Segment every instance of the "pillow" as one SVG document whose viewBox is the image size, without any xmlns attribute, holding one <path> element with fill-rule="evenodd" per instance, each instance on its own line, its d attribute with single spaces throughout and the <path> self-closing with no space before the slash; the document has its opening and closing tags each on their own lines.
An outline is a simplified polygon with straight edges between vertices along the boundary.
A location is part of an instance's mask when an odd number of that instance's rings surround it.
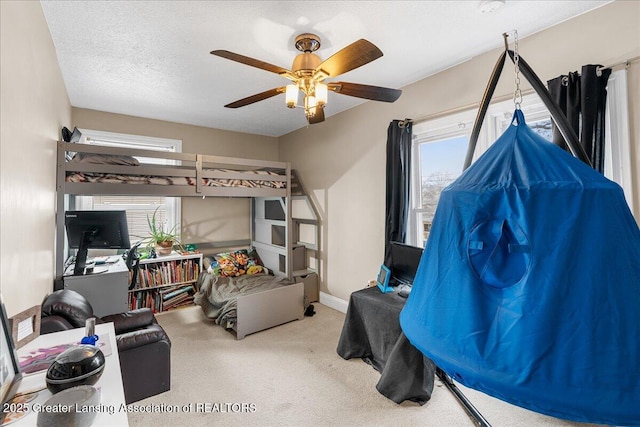
<svg viewBox="0 0 640 427">
<path fill-rule="evenodd" d="M 102 154 L 84 153 L 76 153 L 70 161 L 71 162 L 83 163 L 98 164 L 120 165 L 129 166 L 139 166 L 139 161 L 135 158 L 131 156 L 117 155 Z"/>
<path fill-rule="evenodd" d="M 216 262 L 215 258 L 212 256 L 203 256 L 203 266 L 205 270 L 209 270 L 213 264 L 217 263 Z"/>
<path fill-rule="evenodd" d="M 212 261 L 208 271 L 213 274 L 228 277 L 235 277 L 246 274 L 251 275 L 265 272 L 264 267 L 255 250 L 249 252 L 244 249 L 231 252 L 226 252 L 215 255 L 215 261 Z"/>
<path fill-rule="evenodd" d="M 251 260 L 252 260 L 255 265 L 263 266 L 264 268 L 264 265 L 255 248 L 252 248 L 251 251 L 249 251 L 248 255 L 250 259 Z"/>
</svg>

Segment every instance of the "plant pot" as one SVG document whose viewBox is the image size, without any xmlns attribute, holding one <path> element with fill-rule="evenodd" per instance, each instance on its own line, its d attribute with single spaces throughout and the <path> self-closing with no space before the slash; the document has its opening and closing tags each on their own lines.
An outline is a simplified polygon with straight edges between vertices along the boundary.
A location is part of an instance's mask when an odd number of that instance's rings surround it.
<svg viewBox="0 0 640 427">
<path fill-rule="evenodd" d="M 170 255 L 172 251 L 173 247 L 173 241 L 165 241 L 163 242 L 157 242 L 156 245 L 156 253 L 159 255 Z"/>
</svg>

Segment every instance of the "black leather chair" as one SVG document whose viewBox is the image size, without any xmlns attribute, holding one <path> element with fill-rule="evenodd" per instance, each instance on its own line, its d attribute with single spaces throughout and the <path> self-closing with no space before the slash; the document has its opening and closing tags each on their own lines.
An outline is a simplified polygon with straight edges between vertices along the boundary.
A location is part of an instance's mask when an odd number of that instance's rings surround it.
<svg viewBox="0 0 640 427">
<path fill-rule="evenodd" d="M 96 324 L 113 322 L 115 330 L 125 397 L 127 404 L 170 390 L 170 356 L 171 342 L 164 330 L 157 322 L 151 309 L 143 308 L 96 319 Z M 63 289 L 52 293 L 45 297 L 41 307 L 41 334 L 76 328 L 84 328 L 86 320 L 94 316 L 92 307 L 83 295 L 69 289 Z"/>
</svg>

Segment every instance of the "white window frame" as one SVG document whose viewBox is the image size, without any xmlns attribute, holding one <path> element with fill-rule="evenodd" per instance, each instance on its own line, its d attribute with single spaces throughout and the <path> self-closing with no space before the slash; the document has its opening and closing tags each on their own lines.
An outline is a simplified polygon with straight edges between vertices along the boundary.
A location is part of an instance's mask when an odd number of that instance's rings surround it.
<svg viewBox="0 0 640 427">
<path fill-rule="evenodd" d="M 633 210 L 633 187 L 631 163 L 627 75 L 626 68 L 612 73 L 608 81 L 607 90 L 606 127 L 605 134 L 605 176 L 621 186 L 630 209 L 637 219 L 637 215 Z M 418 223 L 419 216 L 424 210 L 419 207 L 421 194 L 420 169 L 420 144 L 427 143 L 463 135 L 470 135 L 477 113 L 477 108 L 467 110 L 416 123 L 413 127 L 410 208 L 407 224 L 407 244 L 418 245 L 422 231 Z M 489 104 L 474 152 L 473 161 L 477 160 L 504 131 L 511 122 L 514 110 L 514 101 L 510 100 Z M 521 108 L 528 123 L 551 118 L 550 114 L 543 102 L 535 92 L 524 96 L 521 103 Z"/>
<path fill-rule="evenodd" d="M 638 218 L 640 213 L 633 211 L 634 204 L 633 197 L 634 192 L 632 176 L 631 155 L 631 143 L 629 119 L 629 109 L 627 75 L 627 69 L 622 69 L 611 73 L 608 80 L 607 89 L 607 106 L 605 114 L 605 176 L 621 185 L 624 192 L 627 203 L 635 217 Z"/>
<path fill-rule="evenodd" d="M 100 141 L 99 145 L 134 148 L 172 152 L 182 152 L 182 140 L 135 135 L 119 133 L 100 131 L 88 129 L 79 129 L 82 134 L 82 136 L 79 142 L 92 145 L 97 144 L 93 141 Z M 167 221 L 166 228 L 170 230 L 175 227 L 174 231 L 180 236 L 181 230 L 181 198 L 177 197 L 165 197 L 167 206 Z M 75 209 L 82 210 L 89 210 L 93 209 L 92 196 L 75 196 Z M 165 160 L 154 158 L 145 158 L 144 163 L 176 164 L 178 161 L 170 160 Z M 122 204 L 117 207 L 124 210 L 139 208 L 139 206 Z M 135 240 L 131 242 L 133 244 Z"/>
<path fill-rule="evenodd" d="M 420 146 L 424 144 L 465 135 L 470 136 L 477 112 L 473 110 L 464 111 L 414 124 L 412 130 L 412 150 L 410 206 L 407 224 L 407 243 L 416 246 L 420 246 L 422 229 L 419 225 L 419 217 L 427 211 L 420 206 L 421 202 L 421 181 L 420 166 L 421 162 L 420 155 Z M 488 145 L 483 140 L 484 136 L 479 137 L 478 145 Z"/>
</svg>

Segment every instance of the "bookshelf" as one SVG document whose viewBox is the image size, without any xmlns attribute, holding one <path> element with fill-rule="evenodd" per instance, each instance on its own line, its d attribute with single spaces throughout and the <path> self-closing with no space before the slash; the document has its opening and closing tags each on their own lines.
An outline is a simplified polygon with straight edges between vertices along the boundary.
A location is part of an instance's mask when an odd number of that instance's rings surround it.
<svg viewBox="0 0 640 427">
<path fill-rule="evenodd" d="M 128 292 L 128 299 L 129 309 L 134 309 L 147 307 L 158 313 L 193 304 L 193 297 L 197 290 L 196 285 L 199 275 L 202 270 L 203 255 L 199 253 L 191 253 L 183 254 L 175 252 L 169 255 L 140 261 L 136 287 Z"/>
</svg>

